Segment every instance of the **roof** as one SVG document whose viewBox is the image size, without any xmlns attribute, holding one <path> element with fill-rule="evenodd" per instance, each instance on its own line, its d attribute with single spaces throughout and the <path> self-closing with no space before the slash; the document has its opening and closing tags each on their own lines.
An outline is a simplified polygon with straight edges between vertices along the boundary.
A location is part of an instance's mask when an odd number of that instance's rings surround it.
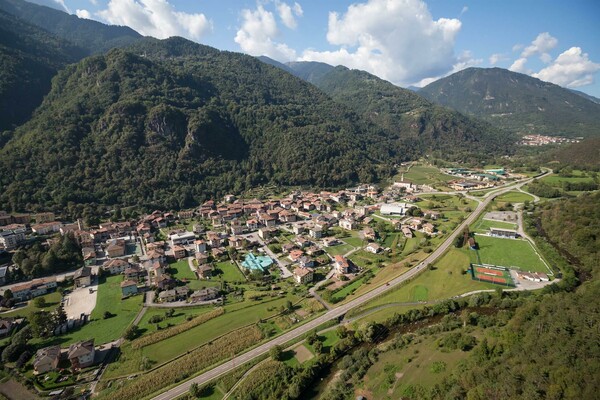
<svg viewBox="0 0 600 400">
<path fill-rule="evenodd" d="M 269 268 L 273 264 L 273 260 L 267 256 L 256 256 L 250 252 L 245 258 L 242 264 L 244 267 L 253 270 L 264 270 Z"/>
<path fill-rule="evenodd" d="M 90 354 L 94 351 L 94 339 L 88 339 L 90 340 L 80 342 L 73 344 L 69 347 L 68 354 L 68 359 L 79 357 Z"/>
<path fill-rule="evenodd" d="M 135 281 L 131 280 L 126 280 L 122 282 L 121 281 L 120 287 L 122 288 L 132 286 L 136 286 L 137 288 L 137 283 Z"/>
<path fill-rule="evenodd" d="M 90 277 L 92 273 L 91 267 L 85 266 L 76 271 L 74 275 L 74 279 L 76 279 L 84 277 Z"/>
<path fill-rule="evenodd" d="M 55 345 L 57 346 L 52 346 L 40 349 L 36 353 L 34 359 L 34 368 L 37 368 L 38 365 L 46 363 L 51 363 L 55 360 L 60 357 L 61 350 L 59 345 Z"/>
<path fill-rule="evenodd" d="M 311 268 L 305 267 L 297 267 L 299 268 L 295 268 L 293 272 L 294 275 L 299 277 L 303 277 L 311 273 L 313 273 L 313 271 Z"/>
<path fill-rule="evenodd" d="M 5 277 L 8 270 L 8 266 L 2 266 L 4 267 L 0 267 L 0 278 L 4 278 Z"/>
</svg>

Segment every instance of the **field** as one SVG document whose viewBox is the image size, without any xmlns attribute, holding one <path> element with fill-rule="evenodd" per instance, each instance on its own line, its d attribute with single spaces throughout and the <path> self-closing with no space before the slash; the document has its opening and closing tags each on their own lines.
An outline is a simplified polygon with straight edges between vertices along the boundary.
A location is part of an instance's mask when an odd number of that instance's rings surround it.
<svg viewBox="0 0 600 400">
<path fill-rule="evenodd" d="M 29 301 L 26 305 L 17 307 L 15 310 L 8 311 L 0 314 L 0 317 L 4 318 L 9 317 L 29 317 L 31 313 L 38 311 L 43 309 L 48 311 L 53 310 L 57 307 L 60 302 L 62 296 L 58 291 L 42 296 L 38 296 L 45 299 L 46 303 L 45 307 L 41 308 L 37 308 L 34 304 L 33 300 Z"/>
<path fill-rule="evenodd" d="M 466 273 L 470 263 L 469 250 L 452 248 L 434 265 L 434 269 L 426 270 L 413 280 L 376 298 L 359 308 L 350 312 L 351 315 L 357 315 L 367 310 L 372 309 L 391 303 L 412 303 L 420 301 L 429 301 L 447 298 L 476 290 L 494 289 L 495 285 L 473 281 L 470 275 Z M 394 306 L 385 312 L 379 314 L 384 319 L 394 314 Z"/>
<path fill-rule="evenodd" d="M 187 258 L 178 261 L 169 265 L 170 273 L 176 278 L 180 280 L 186 280 L 190 281 L 197 280 L 196 274 L 190 269 Z"/>
<path fill-rule="evenodd" d="M 209 304 L 209 306 L 195 307 L 184 307 L 176 308 L 172 317 L 166 318 L 158 324 L 159 325 L 164 328 L 167 324 L 176 325 L 186 321 L 186 317 L 194 317 L 211 311 L 215 308 Z M 156 324 L 152 324 L 149 322 L 151 318 L 155 316 L 164 317 L 168 309 L 164 308 L 149 308 L 139 322 L 138 327 L 145 333 L 149 333 L 157 330 Z"/>
<path fill-rule="evenodd" d="M 544 182 L 549 184 L 553 186 L 562 186 L 562 183 L 567 182 L 574 183 L 593 182 L 593 178 L 590 176 L 586 176 L 586 171 L 577 170 L 573 170 L 572 176 L 568 177 L 564 177 L 556 174 L 545 177 L 541 179 Z"/>
<path fill-rule="evenodd" d="M 485 233 L 489 232 L 490 228 L 498 228 L 516 230 L 517 226 L 516 224 L 508 222 L 499 221 L 480 218 L 480 219 L 475 222 L 471 227 L 472 231 Z"/>
<path fill-rule="evenodd" d="M 388 351 L 380 354 L 376 363 L 371 366 L 363 380 L 363 388 L 367 393 L 367 398 L 380 399 L 391 399 L 410 398 L 417 385 L 429 388 L 440 383 L 455 369 L 459 362 L 469 356 L 469 353 L 458 350 L 452 350 L 440 349 L 435 342 L 438 338 L 451 333 L 425 337 L 423 340 L 411 344 L 406 348 Z"/>
<path fill-rule="evenodd" d="M 404 173 L 404 179 L 419 185 L 426 184 L 433 184 L 447 182 L 456 178 L 449 175 L 442 173 L 438 168 L 433 166 L 419 165 L 413 165 L 408 172 Z M 394 179 L 398 180 L 401 178 L 398 176 Z"/>
<path fill-rule="evenodd" d="M 478 253 L 479 259 L 473 250 L 471 256 L 472 263 L 482 263 L 508 267 L 511 268 L 516 267 L 521 270 L 535 272 L 551 273 L 535 251 L 530 243 L 525 240 L 508 239 L 477 235 L 475 238 L 479 247 Z"/>
<path fill-rule="evenodd" d="M 245 281 L 245 279 L 241 272 L 236 265 L 235 265 L 230 261 L 226 261 L 224 262 L 220 262 L 216 263 L 216 269 L 222 272 L 217 276 L 227 282 L 241 282 Z"/>
<path fill-rule="evenodd" d="M 341 245 L 326 247 L 324 249 L 327 253 L 333 257 L 337 255 L 343 255 L 347 253 L 352 250 L 353 250 L 353 246 L 346 244 L 341 244 Z"/>
<path fill-rule="evenodd" d="M 522 192 L 516 191 L 510 191 L 506 193 L 499 196 L 494 199 L 494 201 L 499 202 L 522 203 L 526 201 L 532 201 L 535 199 L 530 195 Z"/>
</svg>

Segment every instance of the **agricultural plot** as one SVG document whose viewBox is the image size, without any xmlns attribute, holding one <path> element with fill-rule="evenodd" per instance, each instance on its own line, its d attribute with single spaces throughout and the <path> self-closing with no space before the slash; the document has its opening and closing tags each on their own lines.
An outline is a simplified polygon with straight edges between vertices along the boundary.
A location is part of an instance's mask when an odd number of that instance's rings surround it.
<svg viewBox="0 0 600 400">
<path fill-rule="evenodd" d="M 540 257 L 529 242 L 525 240 L 508 239 L 478 235 L 475 238 L 478 244 L 478 252 L 472 251 L 471 258 L 471 262 L 479 264 L 489 264 L 527 271 L 534 272 L 542 272 L 548 274 L 552 274 Z"/>
<path fill-rule="evenodd" d="M 522 203 L 526 201 L 532 201 L 534 200 L 533 196 L 522 192 L 516 191 L 510 191 L 495 198 L 494 201 L 499 202 Z"/>
<path fill-rule="evenodd" d="M 587 176 L 586 172 L 579 170 L 574 170 L 571 175 L 573 176 L 566 177 L 558 175 L 554 175 L 546 176 L 540 180 L 553 186 L 562 186 L 562 184 L 566 182 L 573 183 L 586 183 L 594 181 L 593 177 Z"/>
<path fill-rule="evenodd" d="M 408 172 L 404 173 L 404 179 L 420 185 L 425 184 L 433 184 L 447 182 L 456 178 L 441 172 L 438 168 L 433 166 L 420 165 L 416 165 L 412 166 Z"/>
</svg>

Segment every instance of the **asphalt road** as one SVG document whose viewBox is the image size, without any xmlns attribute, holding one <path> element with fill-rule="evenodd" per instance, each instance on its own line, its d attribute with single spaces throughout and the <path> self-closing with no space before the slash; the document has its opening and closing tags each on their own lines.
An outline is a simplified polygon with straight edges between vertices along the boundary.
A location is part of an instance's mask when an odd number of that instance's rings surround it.
<svg viewBox="0 0 600 400">
<path fill-rule="evenodd" d="M 464 228 L 473 223 L 485 209 L 492 200 L 496 196 L 522 186 L 532 180 L 531 178 L 487 194 L 472 213 L 466 218 L 444 242 L 423 261 L 402 275 L 345 304 L 331 310 L 319 317 L 236 357 L 232 360 L 222 364 L 175 387 L 153 398 L 152 400 L 171 400 L 188 392 L 190 387 L 194 383 L 201 385 L 230 372 L 239 366 L 253 359 L 266 353 L 275 345 L 281 345 L 306 333 L 329 321 L 340 317 L 352 309 L 358 307 L 416 276 L 445 253 L 453 244 L 456 237 L 463 232 Z"/>
</svg>

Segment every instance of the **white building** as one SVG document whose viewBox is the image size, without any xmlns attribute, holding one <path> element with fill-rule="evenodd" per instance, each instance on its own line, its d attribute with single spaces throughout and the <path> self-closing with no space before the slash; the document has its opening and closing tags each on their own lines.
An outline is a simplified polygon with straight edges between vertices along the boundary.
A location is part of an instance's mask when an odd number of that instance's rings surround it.
<svg viewBox="0 0 600 400">
<path fill-rule="evenodd" d="M 406 212 L 411 206 L 405 203 L 392 203 L 390 204 L 383 204 L 381 207 L 380 211 L 382 215 L 397 215 L 402 216 L 406 214 Z"/>
<path fill-rule="evenodd" d="M 169 237 L 172 246 L 181 245 L 187 245 L 192 244 L 195 240 L 195 234 L 192 232 L 185 231 L 185 232 L 176 233 L 169 235 Z"/>
</svg>

